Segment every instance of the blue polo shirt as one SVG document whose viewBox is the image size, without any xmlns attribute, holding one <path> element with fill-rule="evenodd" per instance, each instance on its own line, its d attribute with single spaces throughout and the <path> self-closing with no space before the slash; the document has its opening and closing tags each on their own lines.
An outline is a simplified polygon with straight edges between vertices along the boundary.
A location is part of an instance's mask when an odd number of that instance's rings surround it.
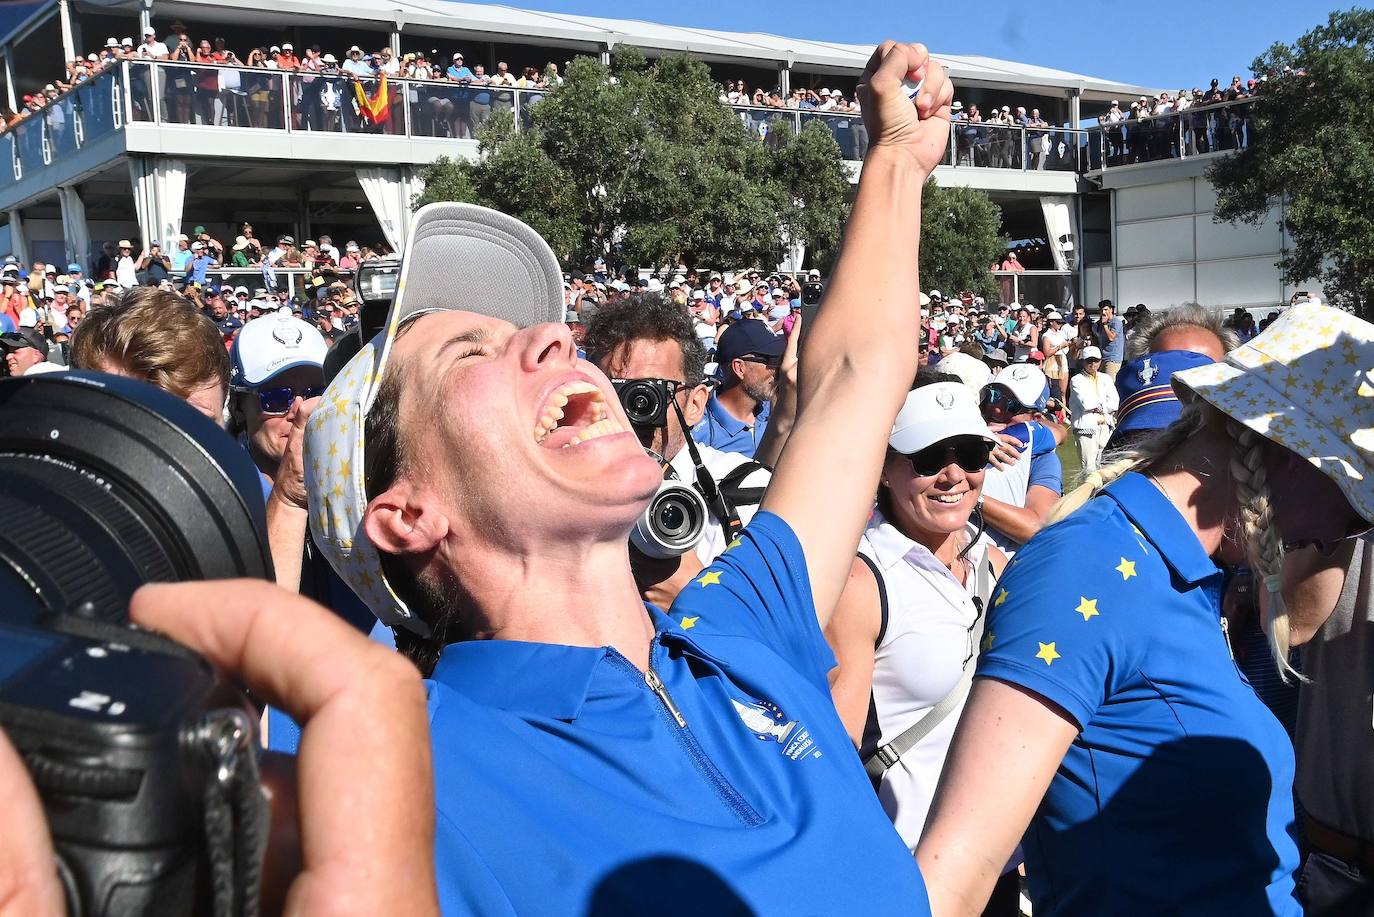
<svg viewBox="0 0 1374 917">
<path fill-rule="evenodd" d="M 697 443 L 707 445 L 722 451 L 739 453 L 752 457 L 764 434 L 771 410 L 770 403 L 764 402 L 753 424 L 746 424 L 735 418 L 719 401 L 714 392 L 709 397 L 702 420 L 692 429 L 692 436 Z"/>
<path fill-rule="evenodd" d="M 1010 564 L 995 595 L 977 673 L 1023 687 L 1060 707 L 1080 728 L 1024 838 L 1028 880 L 1036 916 L 1093 914 L 1302 914 L 1293 894 L 1298 855 L 1293 832 L 1293 750 L 1283 729 L 1256 695 L 1231 658 L 1219 618 L 1223 573 L 1210 559 L 1181 515 L 1146 477 L 1131 472 L 1064 521 L 1039 532 Z"/>
<path fill-rule="evenodd" d="M 834 661 L 816 621 L 802 547 L 782 518 L 760 511 L 727 551 L 679 595 L 667 616 L 649 607 L 655 631 L 649 662 L 661 692 L 651 689 L 645 674 L 612 648 L 476 640 L 446 647 L 428 685 L 437 811 L 436 864 L 441 905 L 445 915 L 586 914 L 844 914 L 860 909 L 877 913 L 929 915 L 926 891 L 914 860 L 884 814 L 832 704 L 826 676 Z"/>
</svg>

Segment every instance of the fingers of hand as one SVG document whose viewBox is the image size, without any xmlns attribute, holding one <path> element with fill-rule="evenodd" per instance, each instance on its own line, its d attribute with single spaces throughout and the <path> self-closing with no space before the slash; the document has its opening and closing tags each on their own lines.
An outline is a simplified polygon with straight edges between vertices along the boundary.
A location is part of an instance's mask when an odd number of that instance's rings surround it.
<svg viewBox="0 0 1374 917">
<path fill-rule="evenodd" d="M 41 802 L 21 758 L 4 734 L 0 731 L 0 812 L 4 813 L 4 828 L 0 833 L 0 917 L 57 917 L 66 911 L 54 864 L 54 853 Z"/>
</svg>

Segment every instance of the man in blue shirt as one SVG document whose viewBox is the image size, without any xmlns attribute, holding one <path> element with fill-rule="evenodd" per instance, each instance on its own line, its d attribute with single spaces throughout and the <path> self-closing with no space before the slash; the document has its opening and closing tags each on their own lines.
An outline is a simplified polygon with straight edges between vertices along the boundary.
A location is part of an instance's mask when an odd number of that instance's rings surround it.
<svg viewBox="0 0 1374 917">
<path fill-rule="evenodd" d="M 752 457 L 765 432 L 785 340 L 772 332 L 764 322 L 747 318 L 731 326 L 721 337 L 717 346 L 716 357 L 722 381 L 708 399 L 705 416 L 691 431 L 695 441 L 723 451 L 740 453 Z"/>
<path fill-rule="evenodd" d="M 1111 300 L 1104 300 L 1099 303 L 1100 314 L 1094 328 L 1103 356 L 1103 364 L 1099 371 L 1114 380 L 1124 360 L 1126 336 L 1123 320 L 1115 314 L 1115 309 Z"/>
<path fill-rule="evenodd" d="M 196 241 L 191 244 L 190 249 L 192 257 L 185 276 L 185 281 L 189 283 L 193 282 L 205 285 L 207 281 L 207 273 L 209 268 L 216 263 L 214 258 L 207 250 L 202 242 Z"/>
<path fill-rule="evenodd" d="M 929 914 L 919 871 L 883 812 L 829 699 L 826 673 L 833 662 L 821 631 L 844 587 L 879 476 L 892 420 L 916 371 L 919 312 L 911 282 L 919 266 L 920 190 L 943 156 L 951 85 L 918 46 L 885 44 L 866 73 L 874 135 L 830 295 L 834 319 L 818 323 L 805 352 L 819 369 L 800 378 L 795 426 L 759 514 L 664 615 L 644 607 L 626 555 L 626 538 L 664 478 L 661 466 L 642 449 L 605 374 L 577 358 L 563 315 L 562 272 L 546 243 L 512 217 L 464 204 L 433 204 L 415 214 L 398 296 L 387 325 L 335 378 L 307 425 L 304 461 L 311 527 L 330 562 L 396 635 L 398 647 L 428 673 L 436 812 L 435 841 L 441 903 L 449 913 L 847 914 L 857 906 L 881 912 Z M 489 269 L 443 276 L 422 267 L 440 257 Z M 911 105 L 900 80 L 924 74 L 924 92 Z"/>
<path fill-rule="evenodd" d="M 194 255 L 190 248 L 189 238 L 184 233 L 178 237 L 177 250 L 171 254 L 172 272 L 178 276 L 185 276 Z"/>
</svg>

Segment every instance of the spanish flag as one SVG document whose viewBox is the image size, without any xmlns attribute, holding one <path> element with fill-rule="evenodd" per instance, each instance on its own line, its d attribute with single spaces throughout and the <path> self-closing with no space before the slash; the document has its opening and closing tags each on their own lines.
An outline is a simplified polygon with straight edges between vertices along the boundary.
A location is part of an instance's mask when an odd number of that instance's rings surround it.
<svg viewBox="0 0 1374 917">
<path fill-rule="evenodd" d="M 382 73 L 376 93 L 369 99 L 360 81 L 354 84 L 360 116 L 375 125 L 381 125 L 387 123 L 390 118 L 390 110 L 389 97 L 386 74 Z"/>
</svg>

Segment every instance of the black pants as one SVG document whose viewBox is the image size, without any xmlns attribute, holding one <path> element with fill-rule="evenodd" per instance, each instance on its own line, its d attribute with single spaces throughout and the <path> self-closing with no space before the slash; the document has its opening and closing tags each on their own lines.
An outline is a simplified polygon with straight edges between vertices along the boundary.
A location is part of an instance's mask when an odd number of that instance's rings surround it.
<svg viewBox="0 0 1374 917">
<path fill-rule="evenodd" d="M 1304 907 L 1307 917 L 1374 917 L 1374 875 L 1363 871 L 1327 854 L 1312 852 L 1308 856 L 1299 874 L 1296 886 L 1296 896 Z"/>
</svg>

